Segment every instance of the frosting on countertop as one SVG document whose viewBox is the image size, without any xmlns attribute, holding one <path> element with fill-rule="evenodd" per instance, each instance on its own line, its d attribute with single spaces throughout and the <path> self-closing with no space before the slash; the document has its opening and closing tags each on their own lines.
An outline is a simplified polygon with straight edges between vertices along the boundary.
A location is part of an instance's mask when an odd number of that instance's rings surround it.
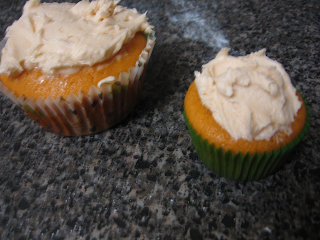
<svg viewBox="0 0 320 240">
<path fill-rule="evenodd" d="M 69 74 L 78 71 L 80 67 L 85 65 L 90 66 L 108 59 L 117 53 L 125 43 L 129 42 L 137 32 L 151 32 L 152 28 L 147 21 L 146 14 L 139 14 L 136 9 L 130 9 L 123 7 L 117 5 L 118 1 L 106 0 L 99 0 L 90 2 L 86 0 L 81 1 L 76 4 L 68 3 L 40 3 L 40 0 L 29 0 L 24 7 L 22 16 L 9 27 L 6 34 L 7 41 L 5 46 L 2 51 L 0 73 L 5 73 L 11 76 L 16 76 L 26 69 L 40 68 L 44 72 L 48 74 L 55 74 L 60 73 Z"/>
<path fill-rule="evenodd" d="M 265 54 L 265 48 L 259 51 L 242 57 L 233 57 L 228 54 L 229 49 L 223 48 L 214 59 L 202 67 L 202 73 L 195 71 L 195 81 L 200 98 L 203 104 L 211 111 L 214 118 L 234 139 L 259 140 L 269 140 L 278 130 L 283 131 L 289 134 L 292 132 L 291 125 L 297 112 L 300 108 L 302 103 L 298 99 L 296 95 L 296 91 L 292 84 L 289 76 L 286 72 L 281 64 L 268 58 Z"/>
</svg>

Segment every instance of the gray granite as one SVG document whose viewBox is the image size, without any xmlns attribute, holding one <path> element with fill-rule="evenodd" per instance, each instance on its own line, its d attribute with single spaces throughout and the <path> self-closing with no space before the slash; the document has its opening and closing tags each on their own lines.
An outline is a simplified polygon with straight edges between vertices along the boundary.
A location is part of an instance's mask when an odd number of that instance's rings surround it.
<svg viewBox="0 0 320 240">
<path fill-rule="evenodd" d="M 320 5 L 318 0 L 298 1 L 239 0 L 141 1 L 122 0 L 120 5 L 137 8 L 141 12 L 148 11 L 148 16 L 157 33 L 157 42 L 148 68 L 148 72 L 141 100 L 131 115 L 120 124 L 109 130 L 96 135 L 81 137 L 61 137 L 44 130 L 31 120 L 1 93 L 0 98 L 0 239 L 117 239 L 121 238 L 136 239 L 320 239 L 320 177 L 319 118 L 320 72 L 319 64 L 320 34 Z M 213 57 L 222 46 L 229 46 L 233 55 L 241 55 L 267 47 L 267 55 L 281 62 L 291 77 L 293 83 L 305 97 L 310 107 L 311 119 L 310 130 L 282 168 L 276 174 L 256 182 L 237 182 L 220 177 L 206 169 L 197 157 L 183 119 L 182 112 L 184 96 L 193 79 L 193 72 Z M 6 27 L 19 17 L 24 1 L 0 1 L 0 39 L 4 36 Z"/>
</svg>

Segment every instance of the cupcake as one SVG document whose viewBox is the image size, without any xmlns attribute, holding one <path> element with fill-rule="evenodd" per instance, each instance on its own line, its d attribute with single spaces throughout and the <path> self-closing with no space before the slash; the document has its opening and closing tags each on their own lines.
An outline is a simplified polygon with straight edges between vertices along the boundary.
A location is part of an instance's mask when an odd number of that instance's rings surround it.
<svg viewBox="0 0 320 240">
<path fill-rule="evenodd" d="M 3 41 L 5 45 L 2 50 L 0 69 L 0 90 L 20 106 L 28 115 L 45 128 L 53 132 L 67 136 L 77 136 L 97 133 L 109 128 L 124 119 L 133 109 L 136 104 L 140 94 L 146 69 L 155 41 L 153 28 L 148 22 L 145 14 L 139 14 L 136 9 L 130 9 L 117 5 L 118 1 L 107 0 L 87 1 L 83 0 L 76 4 L 68 3 L 42 3 L 38 0 L 29 0 L 24 7 L 22 16 L 7 29 L 6 36 Z"/>
<path fill-rule="evenodd" d="M 229 49 L 224 48 L 217 54 L 216 58 L 202 67 L 202 72 L 195 72 L 195 79 L 187 91 L 184 102 L 184 116 L 196 151 L 199 157 L 208 168 L 219 175 L 232 179 L 245 181 L 261 179 L 274 173 L 283 163 L 285 158 L 304 136 L 308 128 L 309 122 L 306 106 L 301 96 L 292 85 L 290 78 L 281 64 L 268 58 L 265 54 L 265 49 L 242 57 L 233 57 L 228 54 Z"/>
</svg>

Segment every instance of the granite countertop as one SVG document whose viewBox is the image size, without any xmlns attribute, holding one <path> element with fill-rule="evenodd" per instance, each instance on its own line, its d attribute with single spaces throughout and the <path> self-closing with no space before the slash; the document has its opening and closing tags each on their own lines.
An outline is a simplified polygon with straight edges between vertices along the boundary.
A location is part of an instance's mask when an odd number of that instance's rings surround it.
<svg viewBox="0 0 320 240">
<path fill-rule="evenodd" d="M 109 130 L 96 135 L 80 137 L 61 137 L 42 129 L 4 95 L 0 93 L 0 239 L 117 239 L 121 238 L 146 239 L 320 239 L 320 153 L 319 140 L 320 50 L 320 5 L 318 0 L 299 1 L 285 0 L 274 1 L 262 0 L 253 1 L 229 0 L 185 0 L 141 1 L 122 0 L 120 5 L 137 8 L 139 12 L 147 12 L 150 22 L 155 26 L 157 42 L 149 64 L 143 94 L 134 112 L 120 124 Z M 305 97 L 310 107 L 311 119 L 310 129 L 303 140 L 296 148 L 284 166 L 275 174 L 262 180 L 254 182 L 239 182 L 226 179 L 211 172 L 199 161 L 184 122 L 182 113 L 184 96 L 194 77 L 193 73 L 216 55 L 220 47 L 230 47 L 232 55 L 243 55 L 266 47 L 268 56 L 282 63 L 292 79 L 293 84 Z M 4 38 L 5 28 L 20 16 L 24 1 L 0 1 L 0 38 Z"/>
</svg>

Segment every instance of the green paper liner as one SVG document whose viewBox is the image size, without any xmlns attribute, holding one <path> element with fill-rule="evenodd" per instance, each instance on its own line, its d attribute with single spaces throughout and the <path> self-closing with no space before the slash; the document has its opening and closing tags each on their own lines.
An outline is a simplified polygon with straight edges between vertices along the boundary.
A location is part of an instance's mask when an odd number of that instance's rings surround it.
<svg viewBox="0 0 320 240">
<path fill-rule="evenodd" d="M 304 100 L 307 114 L 306 119 L 303 129 L 299 134 L 292 142 L 288 143 L 283 147 L 281 147 L 277 150 L 273 150 L 269 153 L 265 151 L 263 154 L 255 153 L 257 154 L 252 155 L 248 152 L 245 156 L 240 152 L 233 154 L 231 150 L 225 151 L 221 148 L 216 148 L 214 144 L 209 144 L 206 139 L 202 139 L 201 135 L 197 133 L 190 123 L 184 110 L 183 113 L 184 117 L 187 127 L 188 127 L 193 144 L 199 158 L 207 168 L 221 176 L 234 180 L 245 181 L 253 181 L 262 179 L 275 173 L 284 163 L 287 157 L 293 149 L 302 139 L 305 135 L 309 127 L 310 123 L 309 108 Z"/>
<path fill-rule="evenodd" d="M 100 132 L 109 128 L 120 122 L 130 114 L 138 101 L 139 97 L 141 93 L 147 66 L 150 57 L 155 43 L 155 32 L 153 31 L 146 35 L 147 41 L 147 45 L 140 55 L 136 65 L 130 68 L 128 72 L 121 72 L 118 78 L 110 82 L 104 79 L 99 82 L 97 86 L 92 86 L 87 94 L 80 91 L 78 95 L 70 94 L 66 99 L 59 97 L 55 99 L 51 96 L 45 99 L 40 97 L 35 101 L 32 97 L 26 98 L 23 96 L 17 96 L 0 82 L 0 91 L 22 108 L 32 119 L 46 129 L 57 134 L 65 136 L 78 136 L 94 134 Z"/>
</svg>

